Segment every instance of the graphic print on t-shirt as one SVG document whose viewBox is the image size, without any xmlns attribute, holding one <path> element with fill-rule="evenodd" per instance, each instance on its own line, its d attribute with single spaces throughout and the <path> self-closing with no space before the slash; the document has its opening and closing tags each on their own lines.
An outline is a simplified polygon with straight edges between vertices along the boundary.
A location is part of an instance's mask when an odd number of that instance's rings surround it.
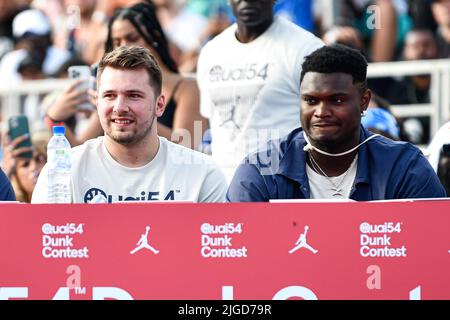
<svg viewBox="0 0 450 320">
<path fill-rule="evenodd" d="M 85 192 L 84 197 L 84 203 L 90 203 L 93 198 L 97 195 L 100 194 L 106 199 L 108 203 L 127 201 L 162 201 L 160 200 L 169 201 L 175 201 L 175 194 L 179 194 L 181 192 L 178 190 L 170 190 L 169 192 L 149 191 L 151 192 L 142 191 L 136 195 L 126 195 L 108 194 L 100 188 L 91 188 Z"/>
</svg>

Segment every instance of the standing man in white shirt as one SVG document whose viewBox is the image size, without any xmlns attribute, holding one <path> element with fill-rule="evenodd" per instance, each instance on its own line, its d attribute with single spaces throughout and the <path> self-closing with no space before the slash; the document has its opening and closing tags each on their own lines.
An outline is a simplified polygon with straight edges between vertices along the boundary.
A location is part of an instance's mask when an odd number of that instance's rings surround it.
<svg viewBox="0 0 450 320">
<path fill-rule="evenodd" d="M 221 171 L 208 156 L 170 142 L 158 136 L 156 122 L 165 110 L 165 97 L 161 92 L 162 80 L 161 71 L 155 60 L 148 50 L 140 47 L 119 47 L 103 57 L 99 65 L 97 77 L 98 90 L 97 109 L 99 117 L 105 136 L 90 140 L 72 150 L 71 158 L 72 162 L 73 203 L 87 203 L 100 194 L 109 202 L 166 200 L 204 202 L 224 202 L 227 187 L 225 177 Z M 47 166 L 45 166 L 40 175 L 33 194 L 32 203 L 45 203 L 47 199 Z"/>
<path fill-rule="evenodd" d="M 305 57 L 323 45 L 322 41 L 310 33 L 281 17 L 274 17 L 274 0 L 229 0 L 237 22 L 204 46 L 200 54 L 197 71 L 199 87 L 201 94 L 201 114 L 209 119 L 212 138 L 212 156 L 222 168 L 229 183 L 237 166 L 244 157 L 258 148 L 265 148 L 268 140 L 280 138 L 299 126 L 300 83 L 301 65 Z"/>
</svg>

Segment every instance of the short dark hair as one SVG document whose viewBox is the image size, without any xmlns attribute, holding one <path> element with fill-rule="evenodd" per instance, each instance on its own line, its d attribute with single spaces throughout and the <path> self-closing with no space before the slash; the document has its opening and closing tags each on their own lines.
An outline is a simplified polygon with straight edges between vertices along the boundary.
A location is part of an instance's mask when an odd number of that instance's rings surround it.
<svg viewBox="0 0 450 320">
<path fill-rule="evenodd" d="M 131 47 L 121 46 L 108 53 L 106 53 L 100 61 L 97 73 L 97 82 L 98 82 L 105 68 L 108 67 L 119 69 L 134 70 L 143 68 L 148 72 L 150 84 L 154 90 L 156 95 L 160 95 L 162 87 L 162 74 L 159 65 L 148 49 L 140 47 Z"/>
<path fill-rule="evenodd" d="M 334 73 L 341 73 L 350 74 L 353 79 L 353 84 L 357 83 L 360 87 L 360 89 L 365 90 L 367 89 L 367 68 L 368 64 L 366 59 L 359 51 L 343 45 L 337 44 L 328 46 L 324 46 L 305 57 L 302 67 L 300 82 L 301 83 L 306 73 L 311 72 L 315 72 L 327 74 Z"/>
</svg>

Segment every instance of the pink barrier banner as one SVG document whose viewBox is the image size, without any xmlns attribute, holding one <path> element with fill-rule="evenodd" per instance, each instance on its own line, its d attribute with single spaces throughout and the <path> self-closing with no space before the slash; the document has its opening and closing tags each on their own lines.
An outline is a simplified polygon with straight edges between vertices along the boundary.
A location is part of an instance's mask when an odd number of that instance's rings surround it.
<svg viewBox="0 0 450 320">
<path fill-rule="evenodd" d="M 292 203 L 244 204 L 131 203 L 102 205 L 44 205 L 0 204 L 0 299 L 140 299 L 215 300 L 354 299 L 450 299 L 450 200 L 436 201 L 361 203 Z"/>
</svg>

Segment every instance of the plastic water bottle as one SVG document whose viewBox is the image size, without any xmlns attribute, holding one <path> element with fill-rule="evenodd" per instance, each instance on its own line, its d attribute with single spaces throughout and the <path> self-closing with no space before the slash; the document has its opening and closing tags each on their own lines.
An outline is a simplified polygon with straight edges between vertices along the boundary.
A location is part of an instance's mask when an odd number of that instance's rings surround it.
<svg viewBox="0 0 450 320">
<path fill-rule="evenodd" d="M 70 154 L 71 146 L 65 136 L 65 126 L 53 126 L 53 135 L 47 146 L 48 184 L 48 196 L 47 203 L 72 203 L 71 190 L 71 161 Z"/>
<path fill-rule="evenodd" d="M 211 149 L 211 145 L 212 139 L 210 129 L 207 129 L 203 135 L 202 139 L 201 144 L 199 147 L 199 151 L 206 154 L 210 155 L 212 154 Z"/>
</svg>

